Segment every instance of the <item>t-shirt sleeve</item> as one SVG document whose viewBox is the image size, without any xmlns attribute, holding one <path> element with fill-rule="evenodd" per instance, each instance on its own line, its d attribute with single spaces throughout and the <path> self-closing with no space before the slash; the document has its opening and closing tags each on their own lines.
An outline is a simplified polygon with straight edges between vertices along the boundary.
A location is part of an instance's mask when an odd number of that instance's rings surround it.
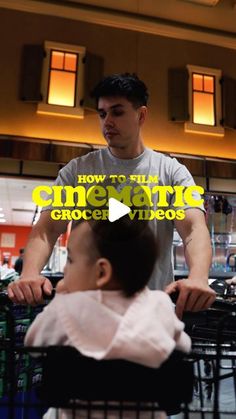
<svg viewBox="0 0 236 419">
<path fill-rule="evenodd" d="M 173 158 L 171 167 L 170 172 L 170 182 L 171 186 L 183 186 L 187 188 L 188 187 L 197 186 L 197 188 L 195 188 L 191 191 L 191 195 L 195 202 L 201 201 L 203 198 L 202 196 L 197 189 L 198 187 L 195 182 L 191 174 L 187 168 L 183 165 L 176 160 L 178 159 Z M 204 206 L 203 203 L 199 205 L 192 205 L 183 199 L 184 203 L 184 205 L 183 206 L 175 207 L 173 205 L 176 199 L 176 194 L 172 194 L 170 206 L 176 209 L 180 209 L 197 208 L 205 212 Z M 182 193 L 183 194 L 184 190 Z"/>
</svg>

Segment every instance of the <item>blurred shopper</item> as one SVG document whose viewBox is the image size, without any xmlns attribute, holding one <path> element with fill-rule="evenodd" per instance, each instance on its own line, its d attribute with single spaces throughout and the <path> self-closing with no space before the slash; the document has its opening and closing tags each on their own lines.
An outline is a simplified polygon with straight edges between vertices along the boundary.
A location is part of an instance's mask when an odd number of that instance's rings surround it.
<svg viewBox="0 0 236 419">
<path fill-rule="evenodd" d="M 19 251 L 19 257 L 16 259 L 14 267 L 15 270 L 20 276 L 23 268 L 23 262 L 24 252 L 24 248 L 21 248 Z"/>
</svg>

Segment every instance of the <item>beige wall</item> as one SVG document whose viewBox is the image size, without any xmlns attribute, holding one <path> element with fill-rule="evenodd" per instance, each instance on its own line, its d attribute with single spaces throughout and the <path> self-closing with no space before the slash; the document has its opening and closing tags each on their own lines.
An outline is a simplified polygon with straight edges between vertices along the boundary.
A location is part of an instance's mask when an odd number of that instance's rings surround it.
<svg viewBox="0 0 236 419">
<path fill-rule="evenodd" d="M 41 115 L 36 114 L 36 105 L 19 101 L 19 86 L 21 49 L 24 44 L 31 43 L 41 43 L 45 40 L 84 45 L 89 51 L 105 57 L 105 74 L 127 71 L 136 72 L 147 83 L 150 93 L 150 110 L 143 134 L 146 145 L 160 151 L 164 151 L 230 158 L 236 159 L 236 131 L 226 130 L 223 138 L 184 133 L 183 124 L 168 121 L 167 104 L 167 71 L 169 67 L 182 66 L 189 64 L 220 68 L 229 76 L 236 78 L 236 51 L 208 45 L 122 30 L 58 18 L 27 13 L 11 11 L 0 9 L 0 39 L 1 45 L 0 76 L 0 134 L 25 136 L 70 141 L 105 144 L 99 130 L 99 125 L 96 114 L 88 112 L 83 120 L 74 120 L 70 118 Z"/>
</svg>

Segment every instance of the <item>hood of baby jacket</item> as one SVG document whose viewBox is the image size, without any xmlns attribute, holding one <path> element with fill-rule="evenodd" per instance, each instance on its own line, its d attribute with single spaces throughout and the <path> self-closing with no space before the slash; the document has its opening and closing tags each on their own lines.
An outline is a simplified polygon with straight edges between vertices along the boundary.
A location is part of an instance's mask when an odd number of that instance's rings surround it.
<svg viewBox="0 0 236 419">
<path fill-rule="evenodd" d="M 98 359 L 125 359 L 151 367 L 159 367 L 168 357 L 175 348 L 188 353 L 191 348 L 191 341 L 189 337 L 184 331 L 184 324 L 175 315 L 173 305 L 168 295 L 161 291 L 152 291 L 147 288 L 130 299 L 127 307 L 123 313 L 113 309 L 102 302 L 101 295 L 97 291 L 85 292 L 78 292 L 69 294 L 57 295 L 53 303 L 57 305 L 57 309 L 63 333 L 68 337 L 67 342 L 78 349 L 82 354 Z M 111 293 L 116 300 L 116 305 L 125 298 L 119 293 Z"/>
</svg>

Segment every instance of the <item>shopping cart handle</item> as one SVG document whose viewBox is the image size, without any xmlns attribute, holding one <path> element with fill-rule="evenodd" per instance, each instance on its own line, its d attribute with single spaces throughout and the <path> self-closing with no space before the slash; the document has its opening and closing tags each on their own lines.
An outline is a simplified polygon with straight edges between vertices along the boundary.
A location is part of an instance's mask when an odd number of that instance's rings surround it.
<svg viewBox="0 0 236 419">
<path fill-rule="evenodd" d="M 13 304 L 13 303 L 9 297 L 7 291 L 1 291 L 0 294 L 0 306 L 6 305 L 10 305 Z M 53 299 L 55 295 L 56 291 L 55 288 L 53 288 L 51 294 L 49 295 L 45 293 L 43 293 L 43 301 L 47 302 Z"/>
<path fill-rule="evenodd" d="M 169 296 L 174 304 L 176 304 L 177 301 L 179 296 L 179 291 L 175 291 L 170 294 L 169 295 Z"/>
<path fill-rule="evenodd" d="M 0 306 L 12 304 L 12 302 L 8 296 L 8 293 L 6 291 L 2 291 L 1 293 L 0 291 Z"/>
<path fill-rule="evenodd" d="M 49 301 L 51 300 L 55 297 L 56 291 L 55 287 L 54 289 L 53 287 L 50 295 L 49 293 L 49 295 L 43 292 L 43 300 L 45 301 Z"/>
</svg>

